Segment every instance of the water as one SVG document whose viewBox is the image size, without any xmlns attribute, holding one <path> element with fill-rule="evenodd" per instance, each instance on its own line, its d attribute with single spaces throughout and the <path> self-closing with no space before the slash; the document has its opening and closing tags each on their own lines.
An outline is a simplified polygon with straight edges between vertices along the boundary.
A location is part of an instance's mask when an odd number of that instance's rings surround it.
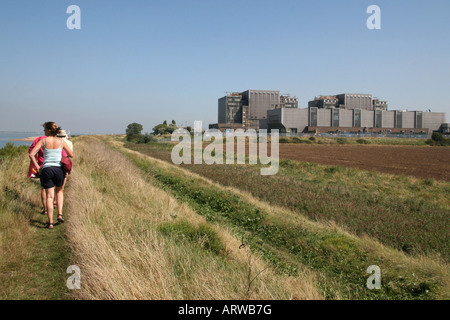
<svg viewBox="0 0 450 320">
<path fill-rule="evenodd" d="M 8 142 L 18 146 L 22 145 L 31 146 L 32 142 L 33 141 L 12 141 L 9 139 L 22 139 L 30 137 L 36 137 L 44 134 L 42 133 L 44 132 L 16 132 L 4 131 L 0 131 L 0 148 L 3 148 Z"/>
<path fill-rule="evenodd" d="M 12 143 L 16 146 L 25 145 L 30 147 L 33 141 L 12 141 L 9 139 L 23 139 L 31 137 L 36 137 L 41 136 L 44 134 L 43 129 L 42 131 L 36 132 L 22 132 L 4 131 L 0 131 L 0 148 L 2 148 L 8 143 Z M 77 135 L 86 135 L 82 133 L 73 133 L 73 134 L 69 131 L 68 130 L 69 137 Z"/>
</svg>

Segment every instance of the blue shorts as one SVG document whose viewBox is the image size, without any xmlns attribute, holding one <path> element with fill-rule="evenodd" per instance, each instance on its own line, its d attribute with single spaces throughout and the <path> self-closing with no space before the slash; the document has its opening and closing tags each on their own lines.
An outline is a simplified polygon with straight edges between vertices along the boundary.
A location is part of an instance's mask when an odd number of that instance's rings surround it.
<svg viewBox="0 0 450 320">
<path fill-rule="evenodd" d="M 52 166 L 51 167 L 47 167 L 42 170 L 40 180 L 42 188 L 47 189 L 55 187 L 62 187 L 64 184 L 65 174 L 62 168 L 63 167 Z"/>
</svg>

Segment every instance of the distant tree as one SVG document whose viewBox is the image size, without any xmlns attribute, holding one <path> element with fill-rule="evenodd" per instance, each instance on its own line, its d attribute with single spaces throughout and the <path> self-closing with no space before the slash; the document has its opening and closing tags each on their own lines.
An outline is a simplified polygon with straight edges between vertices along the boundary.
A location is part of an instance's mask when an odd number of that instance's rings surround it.
<svg viewBox="0 0 450 320">
<path fill-rule="evenodd" d="M 426 143 L 432 146 L 450 146 L 450 139 L 446 139 L 442 134 L 438 132 L 434 132 L 432 135 L 432 138 L 427 140 Z"/>
<path fill-rule="evenodd" d="M 126 130 L 126 135 L 127 141 L 130 141 L 140 136 L 143 129 L 143 127 L 141 124 L 137 123 L 132 123 L 130 124 L 129 124 Z"/>
<path fill-rule="evenodd" d="M 172 120 L 171 124 L 169 125 L 168 125 L 166 120 L 161 124 L 159 124 L 152 129 L 153 130 L 153 134 L 156 135 L 172 134 L 177 128 L 177 126 L 175 120 Z"/>
<path fill-rule="evenodd" d="M 165 123 L 161 124 L 160 124 L 156 126 L 151 130 L 153 130 L 153 134 L 156 135 L 162 135 L 166 133 L 167 128 L 167 124 L 163 124 Z"/>
<path fill-rule="evenodd" d="M 170 134 L 172 134 L 177 128 L 177 126 L 174 120 L 172 120 L 172 123 L 167 127 L 166 132 Z"/>
<path fill-rule="evenodd" d="M 139 135 L 139 136 L 136 141 L 137 144 L 145 144 L 147 143 L 156 141 L 156 140 L 151 134 L 147 133 Z"/>
</svg>

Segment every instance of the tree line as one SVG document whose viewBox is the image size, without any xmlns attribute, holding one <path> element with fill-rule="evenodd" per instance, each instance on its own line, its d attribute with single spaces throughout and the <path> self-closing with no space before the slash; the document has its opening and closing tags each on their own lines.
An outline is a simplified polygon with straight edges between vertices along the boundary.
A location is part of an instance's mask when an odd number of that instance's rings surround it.
<svg viewBox="0 0 450 320">
<path fill-rule="evenodd" d="M 159 124 L 152 128 L 152 133 L 150 134 L 148 133 L 142 134 L 143 126 L 136 122 L 129 124 L 126 130 L 126 137 L 127 141 L 137 143 L 147 143 L 152 141 L 156 141 L 155 136 L 159 136 L 167 134 L 172 134 L 178 127 L 174 119 L 169 125 L 166 119 L 163 123 Z M 190 131 L 190 127 L 187 127 L 188 131 Z"/>
</svg>

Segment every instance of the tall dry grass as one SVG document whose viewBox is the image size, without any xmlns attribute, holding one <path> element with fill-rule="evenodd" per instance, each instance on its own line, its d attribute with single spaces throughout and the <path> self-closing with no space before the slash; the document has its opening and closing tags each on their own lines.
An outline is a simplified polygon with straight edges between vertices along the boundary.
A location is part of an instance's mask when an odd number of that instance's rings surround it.
<svg viewBox="0 0 450 320">
<path fill-rule="evenodd" d="M 26 161 L 24 156 L 23 159 L 17 158 L 2 159 L 0 162 L 0 267 L 0 298 L 7 299 L 17 297 L 23 295 L 23 289 L 17 286 L 17 277 L 23 277 L 27 273 L 25 261 L 30 257 L 30 249 L 35 230 L 30 226 L 29 222 L 33 213 L 26 203 L 34 200 L 32 196 L 33 190 L 32 185 L 26 183 Z"/>
<path fill-rule="evenodd" d="M 29 163 L 29 159 L 25 148 L 20 147 L 8 156 L 0 156 L 0 299 L 16 299 L 20 300 L 27 299 L 69 299 L 70 295 L 65 285 L 68 257 L 64 239 L 64 227 L 60 225 L 53 230 L 45 228 L 47 217 L 40 214 L 42 207 L 40 199 L 40 185 L 38 179 L 30 179 L 26 177 Z"/>
<path fill-rule="evenodd" d="M 304 230 L 311 234 L 320 236 L 325 234 L 334 233 L 353 243 L 360 252 L 367 254 L 383 266 L 383 273 L 388 275 L 392 278 L 397 277 L 401 283 L 405 276 L 411 276 L 408 283 L 412 288 L 421 282 L 426 283 L 436 281 L 440 283 L 435 292 L 437 297 L 443 299 L 448 299 L 450 291 L 450 275 L 448 265 L 441 257 L 430 254 L 418 254 L 411 256 L 382 244 L 378 241 L 367 236 L 357 236 L 349 230 L 344 229 L 342 226 L 332 222 L 314 222 L 308 219 L 304 216 L 290 210 L 267 203 L 255 198 L 247 191 L 230 187 L 225 187 L 202 176 L 183 168 L 177 167 L 165 161 L 146 156 L 140 153 L 122 147 L 123 143 L 117 140 L 112 140 L 107 142 L 137 159 L 144 159 L 152 166 L 156 166 L 170 172 L 175 176 L 189 177 L 193 181 L 203 181 L 205 186 L 225 191 L 229 191 L 239 196 L 239 198 L 266 213 L 269 218 L 273 221 L 277 221 L 280 226 L 294 226 L 299 229 Z M 340 289 L 345 292 L 345 287 Z M 353 267 L 357 268 L 358 264 Z"/>
<path fill-rule="evenodd" d="M 232 236 L 230 231 L 222 227 L 210 224 L 186 205 L 178 203 L 174 198 L 146 181 L 142 176 L 142 172 L 134 167 L 127 158 L 94 138 L 84 138 L 76 142 L 77 156 L 74 160 L 74 169 L 66 192 L 67 234 L 73 253 L 73 263 L 81 268 L 81 290 L 77 290 L 76 295 L 79 299 L 321 299 L 323 295 L 317 288 L 314 274 L 306 270 L 297 277 L 291 277 L 275 274 L 262 259 L 247 248 L 240 248 L 241 242 Z M 185 220 L 194 225 L 206 224 L 215 231 L 226 249 L 226 253 L 218 255 L 203 249 L 200 243 L 194 243 L 169 237 L 158 231 L 158 224 Z"/>
</svg>

